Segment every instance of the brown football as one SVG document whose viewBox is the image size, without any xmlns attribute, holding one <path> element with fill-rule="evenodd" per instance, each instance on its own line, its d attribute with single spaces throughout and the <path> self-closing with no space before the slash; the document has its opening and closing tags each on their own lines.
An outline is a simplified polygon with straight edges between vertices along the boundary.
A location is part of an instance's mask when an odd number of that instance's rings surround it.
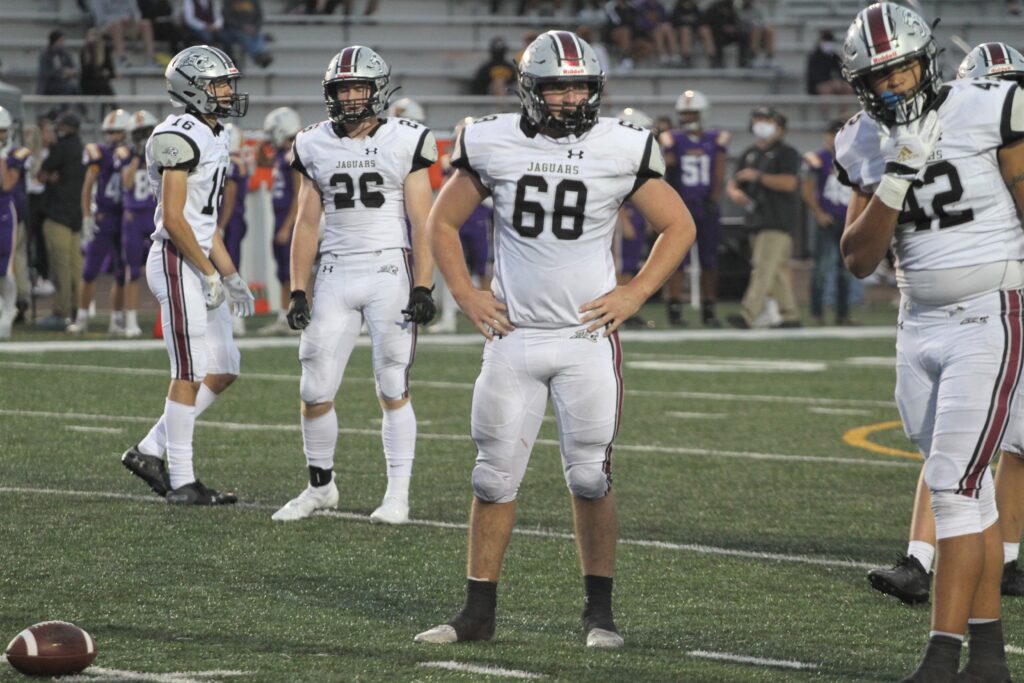
<svg viewBox="0 0 1024 683">
<path fill-rule="evenodd" d="M 13 667 L 24 674 L 53 676 L 73 674 L 80 672 L 90 665 L 95 658 L 97 653 L 94 640 L 87 632 L 71 623 L 60 621 L 47 621 L 30 626 L 17 635 L 8 646 L 5 653 L 8 661 Z"/>
</svg>

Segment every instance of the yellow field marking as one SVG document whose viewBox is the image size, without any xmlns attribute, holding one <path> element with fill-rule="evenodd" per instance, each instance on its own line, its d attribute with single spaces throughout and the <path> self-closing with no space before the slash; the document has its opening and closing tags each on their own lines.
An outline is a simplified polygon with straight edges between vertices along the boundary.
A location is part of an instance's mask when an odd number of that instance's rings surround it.
<svg viewBox="0 0 1024 683">
<path fill-rule="evenodd" d="M 870 435 L 876 432 L 890 430 L 901 427 L 901 420 L 892 420 L 863 426 L 851 429 L 844 433 L 843 438 L 844 443 L 859 448 L 873 452 L 898 457 L 919 460 L 923 459 L 919 452 L 893 448 L 877 444 L 869 440 Z"/>
</svg>

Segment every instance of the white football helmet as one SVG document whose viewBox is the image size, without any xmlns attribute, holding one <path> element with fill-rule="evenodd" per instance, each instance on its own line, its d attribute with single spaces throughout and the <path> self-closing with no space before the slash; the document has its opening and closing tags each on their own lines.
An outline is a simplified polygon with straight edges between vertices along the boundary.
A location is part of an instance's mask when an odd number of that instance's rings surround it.
<svg viewBox="0 0 1024 683">
<path fill-rule="evenodd" d="M 113 132 L 127 132 L 131 125 L 132 116 L 126 111 L 120 108 L 109 112 L 102 121 L 101 129 L 104 133 Z"/>
<path fill-rule="evenodd" d="M 232 123 L 228 123 L 224 126 L 227 136 L 228 134 L 229 149 L 229 153 L 236 154 L 241 151 L 243 142 L 243 134 L 240 127 Z"/>
<path fill-rule="evenodd" d="M 385 112 L 394 89 L 389 86 L 390 68 L 380 55 L 370 48 L 356 45 L 344 48 L 331 59 L 322 82 L 324 100 L 330 120 L 336 124 L 353 123 L 368 117 L 379 117 Z M 368 83 L 370 87 L 370 94 L 365 100 L 349 100 L 344 103 L 338 101 L 336 94 L 338 85 L 343 82 L 352 83 Z"/>
<path fill-rule="evenodd" d="M 181 106 L 199 115 L 213 115 L 219 118 L 244 116 L 247 111 L 249 97 L 247 93 L 237 94 L 237 81 L 241 74 L 229 56 L 218 48 L 205 45 L 187 47 L 173 57 L 165 70 L 167 89 L 173 104 Z M 231 87 L 231 96 L 223 98 L 214 97 L 212 85 L 226 81 Z"/>
<path fill-rule="evenodd" d="M 572 32 L 553 30 L 540 35 L 526 48 L 518 65 L 518 91 L 524 114 L 533 125 L 557 137 L 572 134 L 578 135 L 587 131 L 597 123 L 605 80 L 605 76 L 595 52 L 591 46 Z M 560 106 L 557 112 L 552 110 L 544 99 L 541 89 L 545 84 L 558 83 L 585 83 L 589 91 L 589 97 L 571 110 Z"/>
<path fill-rule="evenodd" d="M 388 110 L 388 115 L 394 117 L 403 118 L 420 123 L 426 123 L 426 118 L 425 113 L 421 105 L 409 97 L 404 97 L 391 104 Z"/>
<path fill-rule="evenodd" d="M 6 130 L 10 129 L 13 125 L 13 118 L 8 110 L 0 105 L 0 130 Z"/>
<path fill-rule="evenodd" d="M 679 117 L 679 123 L 687 132 L 696 132 L 703 129 L 703 119 L 710 111 L 710 102 L 704 94 L 695 90 L 685 90 L 680 94 L 675 104 L 675 109 Z"/>
<path fill-rule="evenodd" d="M 993 42 L 980 44 L 971 50 L 960 64 L 957 75 L 958 79 L 971 78 L 994 78 L 1006 80 L 1014 80 L 1024 85 L 1024 55 L 1011 46 L 1001 42 Z"/>
<path fill-rule="evenodd" d="M 288 107 L 280 107 L 273 110 L 266 115 L 264 122 L 264 131 L 270 139 L 275 148 L 281 148 L 289 138 L 293 139 L 302 128 L 301 121 L 297 112 Z"/>
<path fill-rule="evenodd" d="M 159 122 L 155 115 L 145 109 L 137 111 L 130 115 L 128 129 L 132 142 L 138 150 L 142 150 L 156 126 Z"/>
<path fill-rule="evenodd" d="M 655 124 L 654 119 L 644 112 L 638 109 L 632 107 L 628 107 L 617 113 L 617 118 L 644 129 L 651 130 Z"/>
<path fill-rule="evenodd" d="M 917 13 L 906 7 L 886 2 L 874 4 L 859 12 L 847 33 L 843 50 L 843 75 L 854 89 L 864 109 L 874 120 L 887 126 L 911 122 L 924 116 L 936 98 L 942 82 L 936 58 L 938 50 L 931 29 Z M 904 67 L 915 60 L 919 60 L 921 71 L 920 80 L 916 88 L 909 92 L 897 95 L 889 92 L 875 93 L 871 84 L 871 76 Z"/>
</svg>

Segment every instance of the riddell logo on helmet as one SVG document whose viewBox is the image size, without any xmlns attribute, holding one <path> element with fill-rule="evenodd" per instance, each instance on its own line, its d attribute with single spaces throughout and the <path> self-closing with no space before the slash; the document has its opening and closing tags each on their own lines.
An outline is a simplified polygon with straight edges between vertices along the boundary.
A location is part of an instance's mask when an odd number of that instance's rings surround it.
<svg viewBox="0 0 1024 683">
<path fill-rule="evenodd" d="M 898 56 L 896 49 L 890 51 L 876 56 L 872 58 L 872 64 L 877 64 L 888 61 Z"/>
<path fill-rule="evenodd" d="M 581 68 L 572 69 L 570 68 L 562 68 L 562 75 L 573 75 L 584 74 L 585 70 Z"/>
</svg>

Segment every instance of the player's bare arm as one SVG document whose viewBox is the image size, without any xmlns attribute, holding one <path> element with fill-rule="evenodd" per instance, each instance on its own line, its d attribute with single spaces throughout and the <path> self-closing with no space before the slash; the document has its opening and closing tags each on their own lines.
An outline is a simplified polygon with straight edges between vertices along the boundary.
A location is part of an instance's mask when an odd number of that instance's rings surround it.
<svg viewBox="0 0 1024 683">
<path fill-rule="evenodd" d="M 414 286 L 431 288 L 434 264 L 426 228 L 433 198 L 428 169 L 424 168 L 407 175 L 404 185 L 404 195 L 406 212 L 411 225 L 411 236 L 414 266 Z"/>
<path fill-rule="evenodd" d="M 840 247 L 847 269 L 858 278 L 864 278 L 872 273 L 885 256 L 894 235 L 899 211 L 888 206 L 873 195 L 854 189 L 848 209 L 845 229 L 840 241 Z"/>
<path fill-rule="evenodd" d="M 91 218 L 92 214 L 91 207 L 93 189 L 99 174 L 100 168 L 99 163 L 92 163 L 88 165 L 83 183 L 80 200 L 82 214 L 84 218 Z"/>
<path fill-rule="evenodd" d="M 7 165 L 5 156 L 0 155 L 0 186 L 5 193 L 11 191 L 17 183 L 21 173 L 15 169 L 9 169 Z"/>
<path fill-rule="evenodd" d="M 134 187 L 136 173 L 140 164 L 141 158 L 139 155 L 135 155 L 127 165 L 121 169 L 121 174 L 122 186 L 124 190 L 132 190 Z"/>
<path fill-rule="evenodd" d="M 589 323 L 588 331 L 592 332 L 604 327 L 606 336 L 611 334 L 627 319 L 634 314 L 653 293 L 659 290 L 668 278 L 677 268 L 696 237 L 696 228 L 692 217 L 678 194 L 662 179 L 647 180 L 631 197 L 632 202 L 658 236 L 642 269 L 629 284 L 616 288 L 609 293 L 580 307 L 583 323 Z"/>
<path fill-rule="evenodd" d="M 816 189 L 816 179 L 809 175 L 804 177 L 801 183 L 801 197 L 804 202 L 812 212 L 817 222 L 820 226 L 830 226 L 834 221 L 830 214 L 822 209 L 818 201 Z"/>
<path fill-rule="evenodd" d="M 293 291 L 307 291 L 310 277 L 310 272 L 316 257 L 320 220 L 323 209 L 319 193 L 315 183 L 302 175 L 296 200 L 297 212 L 290 256 L 291 284 Z"/>
<path fill-rule="evenodd" d="M 238 272 L 226 248 L 220 231 L 214 233 L 212 244 L 209 257 L 216 269 L 224 279 Z"/>
<path fill-rule="evenodd" d="M 280 228 L 275 235 L 275 243 L 279 245 L 283 245 L 287 243 L 291 237 L 297 216 L 299 203 L 297 193 L 294 194 L 292 202 Z M 293 187 L 298 186 L 303 176 L 298 170 L 291 170 Z"/>
<path fill-rule="evenodd" d="M 662 151 L 666 166 L 674 166 L 678 165 L 678 161 L 676 158 L 674 151 L 674 141 L 670 131 L 664 131 L 658 136 L 658 141 Z"/>
<path fill-rule="evenodd" d="M 1024 215 L 1024 141 L 1020 141 L 999 150 L 998 155 L 1000 170 L 1008 189 L 1013 197 L 1017 208 L 1018 215 Z"/>
<path fill-rule="evenodd" d="M 188 188 L 188 170 L 165 169 L 162 174 L 161 189 L 163 200 L 163 224 L 173 243 L 185 259 L 194 265 L 205 275 L 213 275 L 217 272 L 213 263 L 204 253 L 197 240 L 194 232 L 185 217 L 185 210 Z"/>
<path fill-rule="evenodd" d="M 238 184 L 236 180 L 229 178 L 225 184 L 225 188 L 223 202 L 219 210 L 217 230 L 217 238 L 220 239 L 224 232 L 226 226 L 230 221 L 236 204 L 238 192 Z"/>
<path fill-rule="evenodd" d="M 490 291 L 478 290 L 473 287 L 459 236 L 459 230 L 473 211 L 488 194 L 487 189 L 469 172 L 459 169 L 444 186 L 427 219 L 427 233 L 431 250 L 450 290 L 460 308 L 483 336 L 490 340 L 495 334 L 506 335 L 515 329 L 507 317 L 507 308 L 495 299 Z"/>
</svg>

